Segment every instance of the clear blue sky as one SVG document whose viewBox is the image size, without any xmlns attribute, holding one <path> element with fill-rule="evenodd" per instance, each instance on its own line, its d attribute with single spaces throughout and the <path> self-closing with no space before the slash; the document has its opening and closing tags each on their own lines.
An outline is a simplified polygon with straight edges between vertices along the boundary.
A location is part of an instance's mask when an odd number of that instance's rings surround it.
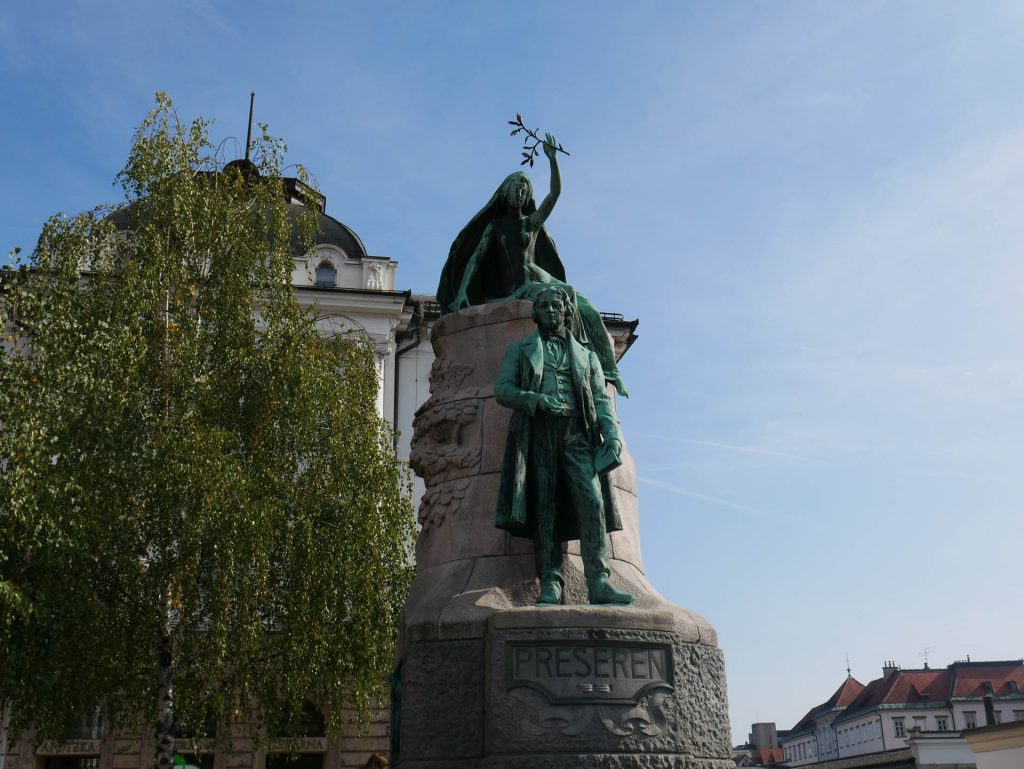
<svg viewBox="0 0 1024 769">
<path fill-rule="evenodd" d="M 310 167 L 328 198 L 328 211 L 360 233 L 370 252 L 398 259 L 401 287 L 432 292 L 452 238 L 517 163 L 519 150 L 505 123 L 517 110 L 573 152 L 562 164 L 565 191 L 549 223 L 572 281 L 602 309 L 640 318 L 639 340 L 621 366 L 633 396 L 619 412 L 641 476 L 641 527 L 649 578 L 668 598 L 711 619 L 726 653 L 733 735 L 741 742 L 754 719 L 789 726 L 842 682 L 846 655 L 862 683 L 878 676 L 885 658 L 915 668 L 927 646 L 931 662 L 1024 656 L 1024 536 L 1024 6 L 1014 2 L 393 3 L 61 2 L 13 4 L 0 17 L 0 131 L 7 181 L 0 189 L 0 248 L 31 247 L 45 217 L 58 210 L 77 211 L 120 197 L 111 184 L 156 90 L 169 91 L 183 117 L 213 117 L 215 138 L 244 137 L 249 90 L 256 90 L 257 117 L 290 142 L 290 159 Z M 546 187 L 547 170 L 538 166 L 534 183 Z"/>
</svg>

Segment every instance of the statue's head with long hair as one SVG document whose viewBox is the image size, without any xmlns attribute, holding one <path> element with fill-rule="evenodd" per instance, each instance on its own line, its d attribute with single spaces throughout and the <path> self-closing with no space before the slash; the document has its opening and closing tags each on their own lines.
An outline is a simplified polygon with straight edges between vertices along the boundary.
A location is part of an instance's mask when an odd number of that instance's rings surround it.
<svg viewBox="0 0 1024 769">
<path fill-rule="evenodd" d="M 500 196 L 503 202 L 508 206 L 515 209 L 522 209 L 529 203 L 534 201 L 534 195 L 532 185 L 528 176 L 523 171 L 516 171 L 505 178 L 500 187 Z"/>
</svg>

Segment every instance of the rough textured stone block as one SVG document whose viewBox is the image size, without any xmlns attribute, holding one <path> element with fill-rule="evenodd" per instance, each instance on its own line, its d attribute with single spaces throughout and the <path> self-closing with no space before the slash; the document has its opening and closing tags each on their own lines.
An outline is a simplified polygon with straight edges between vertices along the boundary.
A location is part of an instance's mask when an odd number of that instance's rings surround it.
<svg viewBox="0 0 1024 769">
<path fill-rule="evenodd" d="M 408 650 L 403 668 L 401 728 L 401 754 L 423 759 L 452 759 L 482 756 L 484 711 L 483 694 L 483 639 L 474 641 L 436 641 L 413 644 Z"/>
</svg>

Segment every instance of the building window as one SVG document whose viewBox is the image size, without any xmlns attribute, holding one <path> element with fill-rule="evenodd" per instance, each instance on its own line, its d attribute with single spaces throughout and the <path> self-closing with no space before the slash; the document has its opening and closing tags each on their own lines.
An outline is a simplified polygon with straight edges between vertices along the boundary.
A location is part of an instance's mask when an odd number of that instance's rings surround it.
<svg viewBox="0 0 1024 769">
<path fill-rule="evenodd" d="M 217 734 L 217 722 L 207 714 L 202 718 L 195 721 L 187 722 L 176 722 L 172 731 L 173 736 L 176 738 L 195 740 L 205 738 L 214 738 Z M 194 754 L 194 757 L 199 758 L 202 754 Z"/>
<path fill-rule="evenodd" d="M 321 262 L 316 271 L 316 286 L 326 288 L 332 288 L 336 286 L 337 278 L 337 271 L 331 263 L 327 262 Z"/>
<path fill-rule="evenodd" d="M 326 735 L 324 715 L 312 702 L 304 701 L 298 712 L 292 714 L 291 719 L 279 722 L 274 730 L 284 738 L 322 738 Z M 268 752 L 266 759 L 266 769 L 324 769 L 326 754 L 321 750 L 311 750 L 307 747 L 305 752 L 297 753 L 283 752 Z"/>
<path fill-rule="evenodd" d="M 1000 710 L 996 710 L 995 709 L 994 714 L 995 723 L 998 724 L 1002 722 L 1002 713 Z"/>
<path fill-rule="evenodd" d="M 944 716 L 936 716 L 936 726 L 938 731 L 948 731 L 948 719 Z"/>
<path fill-rule="evenodd" d="M 1024 710 L 1014 710 L 1013 713 L 1015 721 L 1024 721 Z"/>
<path fill-rule="evenodd" d="M 44 765 L 44 769 L 98 769 L 99 765 L 99 756 L 50 756 L 45 759 Z"/>
<path fill-rule="evenodd" d="M 989 681 L 985 681 L 982 683 L 983 689 L 985 694 L 991 695 L 994 693 L 992 683 Z"/>
<path fill-rule="evenodd" d="M 1009 681 L 1008 684 L 1009 690 L 1011 694 L 1018 694 L 1019 692 L 1018 685 L 1016 681 Z"/>
<path fill-rule="evenodd" d="M 68 725 L 63 732 L 63 738 L 67 740 L 94 739 L 101 739 L 104 735 L 104 727 L 103 718 L 99 710 L 99 708 L 94 711 L 83 715 L 79 720 Z"/>
<path fill-rule="evenodd" d="M 976 728 L 977 724 L 976 713 L 975 711 L 965 711 L 963 715 L 964 715 L 964 722 L 965 728 L 969 729 Z"/>
<path fill-rule="evenodd" d="M 896 737 L 906 737 L 905 722 L 905 718 L 893 718 L 894 733 Z"/>
</svg>

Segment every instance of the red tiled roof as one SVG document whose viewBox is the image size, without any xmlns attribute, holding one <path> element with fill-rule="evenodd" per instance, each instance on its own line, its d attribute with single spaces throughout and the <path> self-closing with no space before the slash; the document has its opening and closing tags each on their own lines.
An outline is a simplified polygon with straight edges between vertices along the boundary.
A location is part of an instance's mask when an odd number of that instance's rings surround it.
<svg viewBox="0 0 1024 769">
<path fill-rule="evenodd" d="M 795 732 L 811 725 L 815 717 L 836 708 L 844 708 L 858 696 L 864 689 L 864 685 L 849 675 L 827 701 L 811 709 L 791 730 Z"/>
<path fill-rule="evenodd" d="M 848 676 L 847 678 L 826 704 L 830 704 L 834 707 L 846 707 L 864 690 L 865 686 L 852 677 Z"/>
<path fill-rule="evenodd" d="M 849 713 L 883 704 L 912 703 L 935 701 L 944 702 L 947 698 L 950 676 L 948 669 L 939 670 L 898 670 L 887 678 L 877 679 L 869 683 L 847 708 L 845 712 Z"/>
<path fill-rule="evenodd" d="M 782 748 L 758 748 L 754 757 L 755 762 L 760 765 L 768 765 L 782 762 L 784 759 L 784 752 Z"/>
<path fill-rule="evenodd" d="M 980 663 L 956 663 L 950 666 L 954 673 L 953 687 L 949 696 L 956 697 L 983 697 L 986 693 L 983 682 L 990 682 L 995 696 L 1011 695 L 1010 682 L 1015 682 L 1018 691 L 1024 694 L 1024 663 L 1017 661 Z"/>
</svg>

